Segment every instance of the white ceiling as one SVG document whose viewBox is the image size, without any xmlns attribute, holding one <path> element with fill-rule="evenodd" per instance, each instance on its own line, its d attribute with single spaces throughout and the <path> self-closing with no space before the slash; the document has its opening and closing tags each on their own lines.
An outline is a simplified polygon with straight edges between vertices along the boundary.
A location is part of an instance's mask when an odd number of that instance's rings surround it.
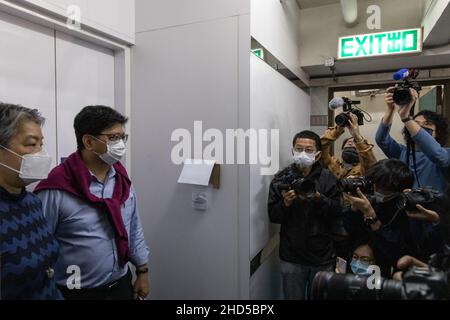
<svg viewBox="0 0 450 320">
<path fill-rule="evenodd" d="M 314 7 L 319 7 L 332 4 L 339 3 L 340 3 L 340 0 L 296 0 L 301 9 L 313 8 Z"/>
</svg>

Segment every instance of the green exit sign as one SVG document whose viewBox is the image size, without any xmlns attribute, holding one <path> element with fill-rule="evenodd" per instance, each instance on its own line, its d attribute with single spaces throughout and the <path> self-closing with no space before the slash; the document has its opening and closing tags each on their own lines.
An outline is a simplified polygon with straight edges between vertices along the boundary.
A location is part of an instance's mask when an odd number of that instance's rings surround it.
<svg viewBox="0 0 450 320">
<path fill-rule="evenodd" d="M 422 52 L 422 29 L 418 28 L 419 29 L 411 29 L 378 33 L 341 37 L 339 40 L 338 59 L 346 59 L 368 57 L 403 54 Z"/>
<path fill-rule="evenodd" d="M 254 54 L 259 58 L 264 60 L 264 50 L 261 48 L 257 48 L 259 49 L 254 49 L 252 50 L 253 54 Z"/>
</svg>

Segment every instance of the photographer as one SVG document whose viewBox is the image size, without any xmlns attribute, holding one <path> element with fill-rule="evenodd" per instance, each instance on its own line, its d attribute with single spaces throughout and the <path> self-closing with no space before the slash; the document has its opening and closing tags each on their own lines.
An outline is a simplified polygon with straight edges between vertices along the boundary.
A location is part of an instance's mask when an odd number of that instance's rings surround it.
<svg viewBox="0 0 450 320">
<path fill-rule="evenodd" d="M 333 270 L 335 257 L 333 240 L 330 234 L 330 221 L 341 213 L 340 201 L 341 195 L 336 186 L 337 180 L 330 171 L 322 168 L 318 161 L 321 156 L 321 148 L 320 137 L 310 131 L 303 131 L 295 136 L 293 142 L 293 153 L 294 163 L 277 174 L 271 183 L 268 202 L 268 210 L 271 223 L 281 224 L 280 247 L 281 268 L 284 294 L 286 299 L 306 299 L 306 289 L 317 272 Z M 285 184 L 301 178 L 312 180 L 315 186 L 315 192 L 309 197 L 299 193 L 294 190 L 284 189 Z"/>
<path fill-rule="evenodd" d="M 322 160 L 324 167 L 329 169 L 338 179 L 347 178 L 350 176 L 363 176 L 368 169 L 377 162 L 373 152 L 373 145 L 368 143 L 368 141 L 361 136 L 359 128 L 357 116 L 352 113 L 348 113 L 351 119 L 346 127 L 338 126 L 327 129 L 321 139 L 322 147 Z M 330 147 L 344 132 L 346 128 L 347 128 L 352 137 L 345 140 L 342 146 L 342 160 L 330 155 Z"/>
<path fill-rule="evenodd" d="M 447 180 L 450 163 L 450 149 L 441 147 L 447 142 L 448 136 L 448 126 L 446 120 L 441 116 L 436 113 L 429 111 L 422 111 L 412 118 L 410 115 L 411 111 L 415 104 L 418 98 L 418 93 L 414 89 L 410 88 L 412 98 L 410 104 L 403 106 L 397 105 L 394 101 L 394 96 L 395 86 L 387 89 L 385 99 L 387 106 L 387 110 L 377 132 L 376 141 L 387 157 L 399 159 L 407 163 L 409 167 L 416 175 L 416 180 L 413 187 L 430 187 L 441 192 L 445 192 L 447 185 Z M 396 142 L 389 134 L 396 109 L 406 128 L 405 133 L 407 145 L 414 146 L 410 152 L 409 148 Z"/>
<path fill-rule="evenodd" d="M 354 245 L 354 249 L 351 256 L 351 263 L 347 267 L 345 271 L 336 267 L 336 273 L 352 273 L 355 275 L 367 276 L 371 274 L 369 271 L 369 266 L 376 265 L 375 253 L 370 244 L 366 241 L 361 240 Z"/>
<path fill-rule="evenodd" d="M 322 146 L 322 162 L 325 168 L 327 168 L 339 179 L 364 176 L 366 171 L 377 162 L 373 152 L 373 145 L 369 144 L 367 140 L 362 137 L 359 129 L 358 118 L 354 113 L 348 112 L 349 119 L 345 125 L 327 129 L 321 140 Z M 351 259 L 352 248 L 351 239 L 343 226 L 342 217 L 334 221 L 333 226 L 333 236 L 335 241 L 336 251 L 337 255 L 344 258 L 346 260 Z M 346 127 L 352 137 L 345 140 L 342 145 L 342 160 L 330 155 L 330 150 L 331 146 L 344 132 Z"/>
<path fill-rule="evenodd" d="M 375 201 L 370 201 L 358 188 L 357 195 L 344 194 L 345 199 L 351 203 L 353 211 L 344 213 L 345 226 L 349 233 L 359 236 L 369 235 L 376 251 L 380 253 L 389 265 L 395 266 L 398 259 L 405 255 L 411 255 L 420 259 L 425 260 L 442 246 L 443 241 L 441 233 L 438 227 L 439 217 L 435 211 L 416 205 L 417 211 L 413 212 L 407 212 L 399 206 L 399 200 L 403 192 L 411 188 L 414 181 L 413 175 L 405 164 L 399 160 L 392 159 L 379 162 L 367 172 L 367 178 L 374 183 Z M 439 211 L 438 203 L 435 203 L 436 211 Z"/>
</svg>

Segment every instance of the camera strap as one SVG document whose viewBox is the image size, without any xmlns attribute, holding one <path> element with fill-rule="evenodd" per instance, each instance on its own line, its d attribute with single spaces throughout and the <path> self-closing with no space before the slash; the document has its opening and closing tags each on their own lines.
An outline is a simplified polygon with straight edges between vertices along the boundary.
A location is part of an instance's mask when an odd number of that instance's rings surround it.
<svg viewBox="0 0 450 320">
<path fill-rule="evenodd" d="M 420 181 L 418 176 L 417 169 L 416 157 L 415 148 L 415 144 L 413 140 L 412 139 L 410 132 L 405 128 L 406 132 L 407 144 L 407 163 L 409 167 L 410 165 L 410 156 L 412 151 L 413 165 L 414 173 L 419 189 L 421 186 Z M 413 116 L 415 105 L 411 110 L 410 115 Z"/>
<path fill-rule="evenodd" d="M 401 208 L 398 208 L 397 210 L 390 221 L 384 225 L 384 227 L 388 227 L 389 226 L 395 221 L 399 214 L 401 212 L 405 209 Z"/>
</svg>

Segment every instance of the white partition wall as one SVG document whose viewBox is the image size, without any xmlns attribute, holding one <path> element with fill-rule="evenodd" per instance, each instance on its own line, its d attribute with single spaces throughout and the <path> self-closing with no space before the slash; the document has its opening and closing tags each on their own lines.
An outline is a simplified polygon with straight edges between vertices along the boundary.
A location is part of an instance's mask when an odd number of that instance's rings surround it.
<svg viewBox="0 0 450 320">
<path fill-rule="evenodd" d="M 171 150 L 177 144 L 170 141 L 174 130 L 183 128 L 193 133 L 194 120 L 202 120 L 204 129 L 216 128 L 225 133 L 225 129 L 249 128 L 249 64 L 250 38 L 249 1 L 212 1 L 208 0 L 184 1 L 157 1 L 137 0 L 137 28 L 136 45 L 133 49 L 132 128 L 133 143 L 132 170 L 146 236 L 151 252 L 150 270 L 152 287 L 151 299 L 229 299 L 248 298 L 250 261 L 248 246 L 248 210 L 242 210 L 249 198 L 249 190 L 238 182 L 247 175 L 246 168 L 235 165 L 223 165 L 221 171 L 221 186 L 219 190 L 207 189 L 209 196 L 209 210 L 202 212 L 192 209 L 192 193 L 196 187 L 176 184 L 182 168 L 171 161 Z"/>
<path fill-rule="evenodd" d="M 251 127 L 257 129 L 279 130 L 279 154 L 271 156 L 279 156 L 280 169 L 292 163 L 292 139 L 297 132 L 310 129 L 310 95 L 296 86 L 266 63 L 252 54 L 251 63 Z M 272 229 L 268 216 L 267 205 L 269 186 L 273 176 L 261 176 L 260 171 L 260 166 L 251 165 L 250 194 L 250 252 L 252 259 L 268 244 L 276 231 Z M 256 271 L 251 280 L 251 290 L 250 295 L 252 299 L 276 299 L 280 297 L 280 287 L 281 283 L 279 270 L 277 266 L 278 258 L 278 249 L 272 251 L 272 257 Z"/>
<path fill-rule="evenodd" d="M 58 160 L 69 155 L 76 150 L 76 140 L 73 128 L 73 120 L 83 107 L 90 105 L 103 105 L 114 107 L 114 52 L 110 50 L 67 35 L 58 31 L 56 34 L 56 63 L 57 85 L 57 103 L 58 109 L 57 116 L 58 138 Z"/>
<path fill-rule="evenodd" d="M 44 127 L 45 143 L 45 149 L 56 161 L 56 115 L 55 92 L 55 69 L 54 46 L 54 34 L 52 30 L 40 26 L 0 12 L 0 102 L 19 104 L 32 108 L 38 108 L 46 119 L 46 123 Z"/>
</svg>

